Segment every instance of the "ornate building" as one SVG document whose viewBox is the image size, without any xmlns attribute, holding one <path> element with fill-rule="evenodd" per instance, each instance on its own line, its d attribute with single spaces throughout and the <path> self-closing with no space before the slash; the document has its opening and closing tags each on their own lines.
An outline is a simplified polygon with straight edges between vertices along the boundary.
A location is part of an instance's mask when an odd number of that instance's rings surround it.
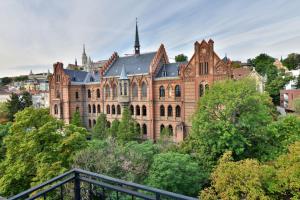
<svg viewBox="0 0 300 200">
<path fill-rule="evenodd" d="M 173 141 L 181 141 L 186 135 L 191 127 L 191 118 L 197 107 L 197 103 L 209 88 L 213 82 L 231 77 L 230 60 L 221 60 L 214 50 L 214 41 L 210 39 L 208 42 L 204 40 L 200 42 L 196 41 L 194 44 L 194 54 L 188 62 L 170 63 L 164 46 L 162 43 L 156 52 L 141 53 L 138 32 L 138 28 L 136 25 L 136 31 L 134 47 L 134 55 L 122 57 L 115 52 L 111 56 L 98 71 L 89 70 L 83 71 L 64 69 L 63 63 L 54 63 L 54 72 L 50 79 L 50 100 L 51 114 L 56 117 L 62 119 L 67 123 L 69 123 L 73 114 L 76 110 L 80 112 L 82 120 L 87 128 L 91 128 L 95 125 L 97 116 L 102 112 L 107 115 L 107 119 L 111 122 L 115 119 L 120 119 L 123 108 L 127 106 L 130 110 L 134 119 L 138 122 L 142 135 L 146 138 L 155 140 L 160 136 L 160 132 L 164 127 L 169 128 L 173 135 Z M 83 64 L 88 61 L 84 51 L 82 58 Z"/>
</svg>

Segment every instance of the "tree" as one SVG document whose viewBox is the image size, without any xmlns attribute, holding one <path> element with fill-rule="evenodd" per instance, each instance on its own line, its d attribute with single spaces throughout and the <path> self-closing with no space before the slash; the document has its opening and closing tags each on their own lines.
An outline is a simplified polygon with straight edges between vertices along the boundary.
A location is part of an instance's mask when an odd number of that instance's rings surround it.
<svg viewBox="0 0 300 200">
<path fill-rule="evenodd" d="M 300 75 L 298 75 L 297 79 L 296 77 L 296 81 L 295 85 L 292 86 L 296 88 L 296 89 L 300 89 Z"/>
<path fill-rule="evenodd" d="M 104 113 L 100 113 L 99 117 L 97 119 L 96 124 L 93 128 L 92 133 L 92 137 L 96 139 L 106 138 L 107 136 L 108 128 L 109 128 L 107 119 L 105 114 Z"/>
<path fill-rule="evenodd" d="M 0 124 L 5 123 L 8 121 L 8 112 L 7 103 L 5 102 L 1 102 L 0 105 Z"/>
<path fill-rule="evenodd" d="M 2 86 L 10 84 L 12 82 L 12 78 L 8 77 L 3 77 L 1 80 L 1 85 L 4 85 Z"/>
<path fill-rule="evenodd" d="M 8 117 L 9 121 L 13 121 L 14 120 L 14 116 L 18 111 L 22 109 L 22 108 L 20 104 L 19 95 L 15 94 L 17 93 L 13 93 L 10 95 L 10 99 L 7 102 Z"/>
<path fill-rule="evenodd" d="M 300 54 L 294 53 L 292 53 L 288 55 L 288 57 L 283 60 L 283 64 L 290 70 L 296 69 L 296 68 L 300 63 Z"/>
<path fill-rule="evenodd" d="M 52 178 L 64 171 L 70 168 L 70 162 L 76 152 L 86 146 L 86 137 L 87 133 L 86 129 L 70 125 L 64 126 L 62 121 L 56 119 L 49 115 L 49 111 L 46 109 L 36 109 L 29 107 L 18 113 L 16 115 L 15 121 L 9 129 L 9 133 L 4 139 L 4 143 L 6 150 L 6 154 L 4 159 L 0 165 L 0 196 L 11 196 Z"/>
<path fill-rule="evenodd" d="M 180 55 L 175 56 L 175 61 L 178 62 L 184 62 L 188 60 L 188 57 L 187 56 L 183 54 L 178 54 Z"/>
<path fill-rule="evenodd" d="M 71 124 L 76 125 L 74 126 L 82 127 L 83 125 L 82 124 L 81 117 L 79 111 L 75 111 L 71 119 Z"/>
<path fill-rule="evenodd" d="M 200 180 L 201 174 L 200 174 L 198 165 L 190 156 L 186 154 L 182 154 L 174 152 L 164 153 L 155 155 L 153 163 L 150 168 L 149 175 L 146 182 L 149 185 L 158 188 L 173 192 L 192 196 L 196 196 L 200 188 Z"/>
<path fill-rule="evenodd" d="M 135 140 L 139 138 L 140 134 L 140 133 L 138 130 L 137 124 L 135 120 L 132 117 L 128 108 L 124 108 L 122 114 L 121 122 L 120 123 L 118 129 L 117 140 L 124 142 Z"/>
<path fill-rule="evenodd" d="M 263 54 L 263 53 L 259 55 L 258 56 L 251 60 L 248 61 L 252 64 L 253 64 L 257 72 L 263 75 L 267 74 L 267 71 L 273 68 L 273 69 L 277 69 L 276 68 L 273 64 L 275 60 L 274 58 L 266 54 Z"/>
<path fill-rule="evenodd" d="M 242 66 L 241 67 L 241 62 L 239 61 L 232 61 L 231 66 L 233 68 L 241 68 Z"/>
<path fill-rule="evenodd" d="M 110 128 L 108 130 L 108 135 L 115 138 L 116 137 L 117 137 L 119 127 L 120 123 L 121 122 L 117 119 L 115 119 L 112 123 Z"/>
<path fill-rule="evenodd" d="M 5 150 L 6 152 L 5 147 L 3 141 L 3 140 L 6 135 L 8 135 L 9 130 L 11 126 L 11 123 L 10 122 L 5 124 L 4 125 L 0 124 L 0 162 L 1 164 L 1 160 L 4 159 L 5 155 Z"/>
<path fill-rule="evenodd" d="M 300 98 L 298 98 L 294 100 L 294 104 L 295 112 L 298 114 L 300 114 Z"/>
<path fill-rule="evenodd" d="M 27 107 L 33 106 L 32 105 L 32 95 L 28 92 L 26 91 L 22 93 L 19 98 L 20 102 L 20 104 L 21 110 Z"/>
</svg>

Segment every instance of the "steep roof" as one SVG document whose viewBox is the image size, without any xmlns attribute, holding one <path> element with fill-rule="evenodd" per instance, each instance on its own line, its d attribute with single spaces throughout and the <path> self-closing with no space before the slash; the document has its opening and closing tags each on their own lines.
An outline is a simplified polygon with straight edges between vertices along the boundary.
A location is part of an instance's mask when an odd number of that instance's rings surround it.
<svg viewBox="0 0 300 200">
<path fill-rule="evenodd" d="M 157 75 L 156 73 L 156 78 L 169 77 L 177 77 L 178 75 L 178 70 L 180 65 L 182 64 L 186 64 L 189 62 L 177 62 L 179 63 L 175 63 L 163 64 L 158 71 Z"/>
<path fill-rule="evenodd" d="M 245 67 L 240 67 L 242 68 L 236 68 L 232 70 L 233 78 L 236 80 L 242 79 L 243 78 L 249 75 L 250 75 L 251 71 L 250 69 Z"/>
<path fill-rule="evenodd" d="M 157 52 L 149 52 L 151 53 L 146 53 L 138 55 L 127 56 L 123 57 L 118 57 L 115 61 L 109 68 L 104 75 L 104 77 L 115 76 L 120 76 L 123 65 L 127 74 L 127 75 L 142 74 L 150 73 L 149 72 L 150 65 L 156 53 Z"/>
<path fill-rule="evenodd" d="M 98 71 L 94 72 L 89 72 L 78 70 L 64 69 L 64 71 L 70 78 L 71 82 L 82 83 L 99 82 L 100 80 L 99 72 Z"/>
</svg>

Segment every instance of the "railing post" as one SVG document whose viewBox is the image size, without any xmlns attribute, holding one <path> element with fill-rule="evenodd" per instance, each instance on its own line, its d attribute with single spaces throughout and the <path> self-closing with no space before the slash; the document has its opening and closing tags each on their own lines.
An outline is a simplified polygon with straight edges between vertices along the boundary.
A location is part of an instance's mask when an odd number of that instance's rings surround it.
<svg viewBox="0 0 300 200">
<path fill-rule="evenodd" d="M 75 177 L 74 182 L 74 186 L 75 200 L 80 200 L 81 198 L 80 190 L 81 190 L 80 186 L 80 182 L 79 173 L 76 171 L 74 171 Z"/>
</svg>

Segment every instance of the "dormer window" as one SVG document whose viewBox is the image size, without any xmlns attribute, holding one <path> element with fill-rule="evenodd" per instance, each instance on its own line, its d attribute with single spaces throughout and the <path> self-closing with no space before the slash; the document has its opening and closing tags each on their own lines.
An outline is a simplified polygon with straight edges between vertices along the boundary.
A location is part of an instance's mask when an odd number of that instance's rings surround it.
<svg viewBox="0 0 300 200">
<path fill-rule="evenodd" d="M 167 72 L 165 71 L 163 71 L 162 74 L 163 77 L 166 77 L 167 76 Z"/>
<path fill-rule="evenodd" d="M 90 82 L 94 82 L 94 78 L 92 77 L 90 77 Z"/>
<path fill-rule="evenodd" d="M 72 81 L 76 81 L 76 77 L 74 77 L 73 76 Z"/>
</svg>

